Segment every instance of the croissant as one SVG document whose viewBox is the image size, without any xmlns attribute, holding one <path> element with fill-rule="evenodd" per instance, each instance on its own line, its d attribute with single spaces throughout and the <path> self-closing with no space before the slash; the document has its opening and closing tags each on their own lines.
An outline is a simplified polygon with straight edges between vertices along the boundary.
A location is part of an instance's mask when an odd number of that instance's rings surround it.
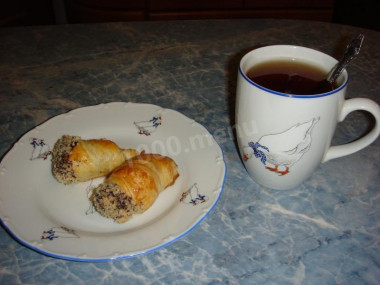
<svg viewBox="0 0 380 285">
<path fill-rule="evenodd" d="M 155 154 L 147 154 L 143 153 L 128 161 L 123 165 L 116 169 L 106 178 L 104 182 L 94 189 L 90 197 L 90 199 L 95 209 L 102 215 L 109 218 L 113 218 L 115 222 L 122 223 L 130 219 L 132 215 L 143 213 L 153 204 L 160 192 L 174 183 L 179 175 L 177 165 L 171 158 Z"/>
<path fill-rule="evenodd" d="M 80 136 L 73 136 L 63 135 L 55 144 L 52 153 L 52 172 L 55 178 L 61 183 L 68 184 L 87 181 L 98 177 L 105 176 L 129 159 L 137 155 L 137 151 L 133 149 L 121 149 L 113 142 L 109 140 L 101 139 L 82 140 Z"/>
</svg>

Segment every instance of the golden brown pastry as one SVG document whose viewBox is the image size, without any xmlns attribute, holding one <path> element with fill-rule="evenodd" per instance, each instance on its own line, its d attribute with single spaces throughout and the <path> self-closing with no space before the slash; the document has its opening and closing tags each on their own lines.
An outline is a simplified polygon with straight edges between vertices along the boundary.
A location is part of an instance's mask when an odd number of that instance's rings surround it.
<svg viewBox="0 0 380 285">
<path fill-rule="evenodd" d="M 101 139 L 82 140 L 79 136 L 73 136 L 63 135 L 55 144 L 52 153 L 52 171 L 55 178 L 61 183 L 68 184 L 85 181 L 106 175 L 129 159 L 137 155 L 137 151 L 133 149 L 121 149 L 113 142 L 109 140 Z"/>
<path fill-rule="evenodd" d="M 109 218 L 113 218 L 117 223 L 122 223 L 128 220 L 133 214 L 142 213 L 148 209 L 154 202 L 161 191 L 173 184 L 179 175 L 176 163 L 171 158 L 155 154 L 145 154 L 143 153 L 128 161 L 123 165 L 116 169 L 108 176 L 104 182 L 94 189 L 90 199 L 93 204 L 95 209 L 102 215 Z"/>
</svg>

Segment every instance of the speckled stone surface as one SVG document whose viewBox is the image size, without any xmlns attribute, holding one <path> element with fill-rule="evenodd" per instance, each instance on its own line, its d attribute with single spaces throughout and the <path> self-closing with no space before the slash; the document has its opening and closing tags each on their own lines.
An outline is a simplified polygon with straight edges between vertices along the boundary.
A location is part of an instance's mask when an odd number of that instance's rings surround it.
<svg viewBox="0 0 380 285">
<path fill-rule="evenodd" d="M 19 244 L 4 229 L 0 227 L 0 284 L 280 284 L 380 284 L 380 176 L 380 144 L 378 140 L 369 147 L 355 154 L 328 162 L 320 166 L 313 176 L 299 187 L 288 191 L 276 191 L 261 187 L 250 180 L 239 157 L 232 129 L 234 122 L 234 104 L 237 68 L 239 60 L 244 53 L 258 46 L 274 44 L 295 44 L 317 49 L 336 57 L 342 53 L 349 38 L 361 31 L 366 37 L 361 54 L 348 69 L 350 76 L 348 97 L 362 97 L 371 98 L 379 103 L 380 85 L 380 33 L 346 26 L 313 22 L 266 20 L 220 20 L 169 22 L 96 24 L 40 27 L 0 28 L 0 132 L 0 155 L 4 155 L 23 134 L 52 117 L 79 107 L 116 101 L 150 103 L 177 110 L 202 124 L 212 133 L 224 152 L 228 170 L 221 199 L 210 215 L 196 228 L 180 240 L 154 252 L 132 258 L 99 263 L 85 263 L 61 260 L 45 256 Z M 356 112 L 337 128 L 334 144 L 348 142 L 363 134 L 373 123 L 365 113 Z"/>
</svg>

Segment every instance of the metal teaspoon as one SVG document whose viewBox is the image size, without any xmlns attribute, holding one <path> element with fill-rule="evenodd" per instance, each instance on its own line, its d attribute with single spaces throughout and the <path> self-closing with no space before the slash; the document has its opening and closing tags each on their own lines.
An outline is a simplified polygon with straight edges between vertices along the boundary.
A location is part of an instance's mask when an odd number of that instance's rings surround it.
<svg viewBox="0 0 380 285">
<path fill-rule="evenodd" d="M 344 69 L 353 59 L 357 57 L 361 48 L 364 38 L 364 34 L 360 34 L 356 37 L 348 44 L 345 52 L 340 60 L 330 71 L 325 79 L 320 82 L 314 90 L 315 90 L 314 94 L 317 94 L 319 90 L 326 89 L 331 89 L 332 86 L 336 79 L 337 79 Z"/>
</svg>

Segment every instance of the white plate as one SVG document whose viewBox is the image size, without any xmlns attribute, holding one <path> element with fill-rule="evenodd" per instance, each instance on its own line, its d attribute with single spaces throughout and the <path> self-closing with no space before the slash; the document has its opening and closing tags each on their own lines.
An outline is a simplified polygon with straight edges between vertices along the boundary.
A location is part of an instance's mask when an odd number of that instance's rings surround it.
<svg viewBox="0 0 380 285">
<path fill-rule="evenodd" d="M 222 192 L 226 169 L 222 151 L 211 135 L 204 127 L 176 111 L 153 105 L 116 102 L 77 109 L 51 119 L 24 135 L 5 156 L 0 165 L 0 216 L 3 226 L 21 243 L 37 251 L 50 256 L 71 260 L 88 261 L 99 261 L 129 257 L 148 252 L 169 244 L 188 233 L 204 219 L 216 204 Z M 68 186 L 58 183 L 51 174 L 51 157 L 49 153 L 57 139 L 64 134 L 79 135 L 84 139 L 97 138 L 105 138 L 115 141 L 121 148 L 134 148 L 151 153 L 158 153 L 169 156 L 175 160 L 179 167 L 180 176 L 174 184 L 161 193 L 151 208 L 141 215 L 136 215 L 125 224 L 118 224 L 100 215 L 92 209 L 88 198 L 92 188 L 102 182 L 102 178 L 87 182 Z"/>
</svg>

